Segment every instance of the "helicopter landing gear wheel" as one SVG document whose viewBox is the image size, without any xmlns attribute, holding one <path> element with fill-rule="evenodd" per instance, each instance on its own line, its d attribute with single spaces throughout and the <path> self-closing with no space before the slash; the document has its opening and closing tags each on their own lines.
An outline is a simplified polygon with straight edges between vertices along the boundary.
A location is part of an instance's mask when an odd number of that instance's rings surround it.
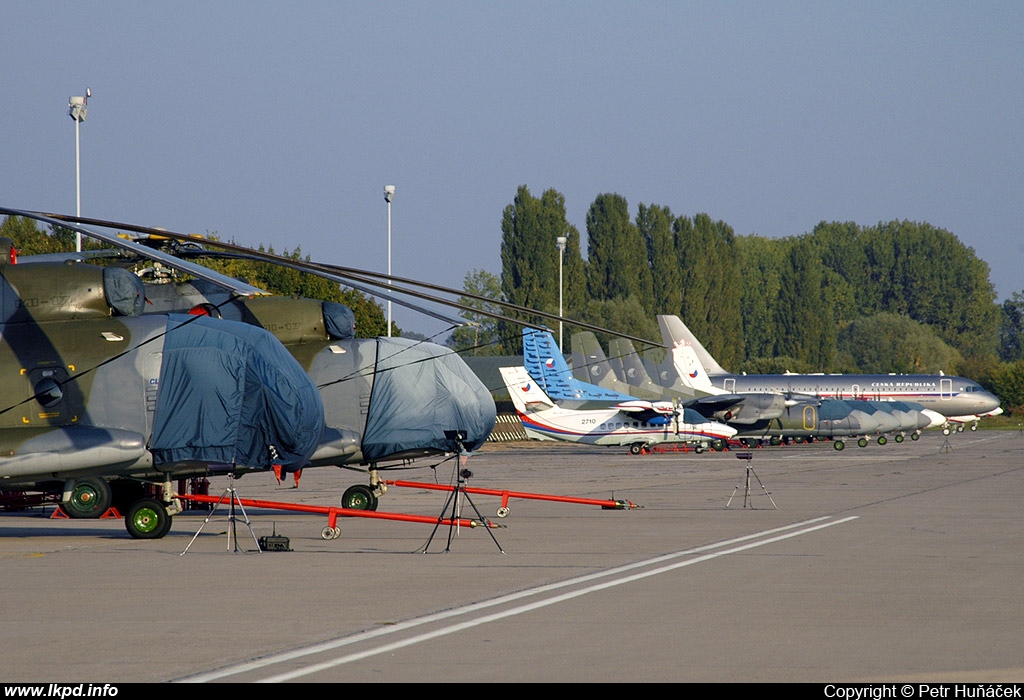
<svg viewBox="0 0 1024 700">
<path fill-rule="evenodd" d="M 378 499 L 376 495 L 369 486 L 361 485 L 353 485 L 344 492 L 341 502 L 341 507 L 352 510 L 367 510 L 374 511 L 377 509 Z"/>
<path fill-rule="evenodd" d="M 172 518 L 163 504 L 155 499 L 143 499 L 133 504 L 125 518 L 125 526 L 131 537 L 138 539 L 159 539 L 165 536 L 171 528 Z"/>
<path fill-rule="evenodd" d="M 112 492 L 106 481 L 96 477 L 88 477 L 76 480 L 66 501 L 61 502 L 61 507 L 70 518 L 98 518 L 105 513 L 112 503 Z"/>
</svg>

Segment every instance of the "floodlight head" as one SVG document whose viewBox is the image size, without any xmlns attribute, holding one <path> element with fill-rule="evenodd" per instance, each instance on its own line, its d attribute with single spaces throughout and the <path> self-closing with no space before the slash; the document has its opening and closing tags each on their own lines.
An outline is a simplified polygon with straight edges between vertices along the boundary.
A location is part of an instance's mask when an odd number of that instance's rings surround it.
<svg viewBox="0 0 1024 700">
<path fill-rule="evenodd" d="M 87 98 L 80 96 L 73 96 L 69 98 L 69 116 L 77 122 L 81 122 L 85 120 L 87 113 Z"/>
<path fill-rule="evenodd" d="M 556 237 L 556 244 L 559 251 L 563 251 L 566 245 L 567 238 L 563 236 Z"/>
<path fill-rule="evenodd" d="M 384 185 L 384 197 L 386 202 L 390 204 L 392 200 L 395 193 L 395 185 Z"/>
</svg>

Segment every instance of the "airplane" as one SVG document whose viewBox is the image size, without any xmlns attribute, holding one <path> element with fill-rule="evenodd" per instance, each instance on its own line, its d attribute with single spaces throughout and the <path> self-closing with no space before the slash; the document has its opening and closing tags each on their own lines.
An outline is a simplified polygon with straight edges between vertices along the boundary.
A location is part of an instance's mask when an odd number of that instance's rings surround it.
<svg viewBox="0 0 1024 700">
<path fill-rule="evenodd" d="M 941 415 L 944 434 L 949 434 L 951 424 L 971 423 L 971 430 L 976 430 L 981 417 L 1003 413 L 998 398 L 972 380 L 956 376 L 924 374 L 733 374 L 725 371 L 701 344 L 678 316 L 660 315 L 658 319 L 664 341 L 669 347 L 684 346 L 691 347 L 698 360 L 696 372 L 703 371 L 703 378 L 718 389 L 728 392 L 775 392 L 790 397 L 801 397 L 813 399 L 857 399 L 881 404 L 895 401 L 912 402 Z"/>
<path fill-rule="evenodd" d="M 496 422 L 495 404 L 488 390 L 454 352 L 439 345 L 402 338 L 354 338 L 352 311 L 340 304 L 278 296 L 120 236 L 83 227 L 37 213 L 0 207 L 0 212 L 70 229 L 116 247 L 130 264 L 143 259 L 189 275 L 190 281 L 148 283 L 121 264 L 89 265 L 93 252 L 19 257 L 10 239 L 0 239 L 0 392 L 8 399 L 0 405 L 0 489 L 6 492 L 37 492 L 56 497 L 69 518 L 97 518 L 113 507 L 125 514 L 125 528 L 134 539 L 157 539 L 168 533 L 173 515 L 183 511 L 172 481 L 214 474 L 242 475 L 281 466 L 287 473 L 309 466 L 365 467 L 371 484 L 349 487 L 342 499 L 342 507 L 374 510 L 385 489 L 377 471 L 418 458 L 474 451 L 486 441 Z"/>
<path fill-rule="evenodd" d="M 710 383 L 692 347 L 685 343 L 674 343 L 662 358 L 641 360 L 628 340 L 613 338 L 610 345 L 618 359 L 625 381 L 608 382 L 607 377 L 615 372 L 614 364 L 605 358 L 593 333 L 583 332 L 572 336 L 574 374 L 601 377 L 607 386 L 629 386 L 639 383 L 640 396 L 676 399 L 681 405 L 695 408 L 705 416 L 738 427 L 737 439 L 746 446 L 754 446 L 765 440 L 776 445 L 791 441 L 801 442 L 817 439 L 832 440 L 836 451 L 845 448 L 845 438 L 856 438 L 858 446 L 865 447 L 871 434 L 880 445 L 887 442 L 887 434 L 894 433 L 896 442 L 902 442 L 906 433 L 916 440 L 921 429 L 941 424 L 941 417 L 919 405 L 845 401 L 784 395 L 777 392 L 729 392 Z M 647 367 L 653 367 L 659 382 L 650 379 Z M 586 369 L 576 370 L 578 360 Z"/>
<path fill-rule="evenodd" d="M 658 444 L 669 443 L 692 445 L 697 453 L 709 446 L 715 450 L 723 450 L 728 440 L 736 434 L 735 428 L 708 420 L 691 409 L 679 410 L 669 402 L 653 402 L 637 399 L 629 399 L 597 407 L 589 398 L 580 402 L 592 407 L 564 406 L 549 397 L 524 366 L 500 367 L 501 375 L 526 433 L 529 438 L 536 440 L 562 441 L 593 445 L 628 446 L 631 454 L 639 454 Z"/>
</svg>

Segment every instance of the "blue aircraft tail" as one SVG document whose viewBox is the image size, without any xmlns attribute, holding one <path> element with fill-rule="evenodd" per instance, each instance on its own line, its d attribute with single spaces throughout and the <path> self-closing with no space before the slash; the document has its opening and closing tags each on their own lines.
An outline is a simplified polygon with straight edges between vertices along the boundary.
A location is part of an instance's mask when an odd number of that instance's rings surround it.
<svg viewBox="0 0 1024 700">
<path fill-rule="evenodd" d="M 563 355 L 557 346 L 551 333 L 528 328 L 523 328 L 523 347 L 524 365 L 527 371 L 543 389 L 551 399 L 558 401 L 604 401 L 617 402 L 634 400 L 635 397 L 578 380 L 573 375 Z"/>
</svg>

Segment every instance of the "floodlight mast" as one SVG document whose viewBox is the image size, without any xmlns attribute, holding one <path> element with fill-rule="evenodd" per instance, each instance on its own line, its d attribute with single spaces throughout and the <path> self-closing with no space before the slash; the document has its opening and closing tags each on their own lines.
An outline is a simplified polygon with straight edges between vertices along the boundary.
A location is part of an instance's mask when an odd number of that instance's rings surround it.
<svg viewBox="0 0 1024 700">
<path fill-rule="evenodd" d="M 391 264 L 391 205 L 395 192 L 395 185 L 384 185 L 384 197 L 387 204 L 387 263 L 388 285 L 391 286 L 391 275 L 392 271 Z M 387 302 L 387 336 L 392 337 L 392 303 L 390 299 Z"/>
<path fill-rule="evenodd" d="M 80 123 L 85 120 L 87 113 L 87 102 L 89 97 L 91 97 L 91 89 L 87 87 L 85 96 L 73 96 L 69 98 L 69 115 L 75 122 L 76 148 L 76 216 L 81 217 L 80 196 Z M 76 251 L 81 252 L 81 233 L 76 230 Z"/>
<path fill-rule="evenodd" d="M 562 350 L 562 335 L 563 323 L 561 318 L 563 315 L 563 270 L 564 250 L 566 245 L 567 237 L 561 236 L 556 238 L 556 243 L 559 254 L 559 344 L 559 349 Z"/>
</svg>

